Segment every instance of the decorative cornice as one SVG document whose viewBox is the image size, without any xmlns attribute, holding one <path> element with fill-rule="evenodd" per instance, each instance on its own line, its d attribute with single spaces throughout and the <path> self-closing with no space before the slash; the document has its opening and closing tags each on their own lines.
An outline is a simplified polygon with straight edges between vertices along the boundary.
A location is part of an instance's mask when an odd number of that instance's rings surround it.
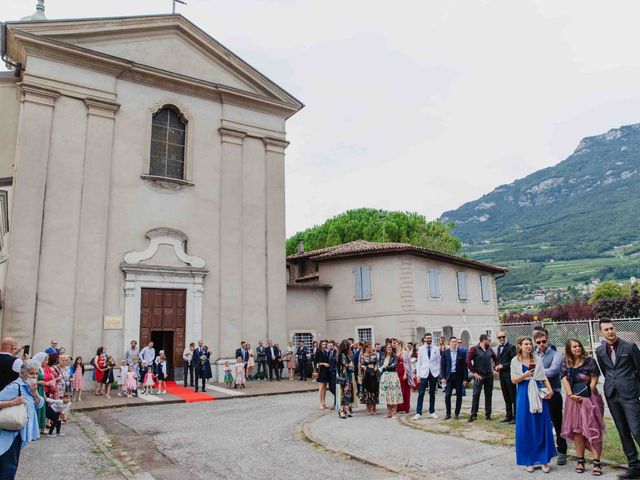
<svg viewBox="0 0 640 480">
<path fill-rule="evenodd" d="M 186 249 L 187 236 L 183 233 L 174 229 L 164 227 L 151 230 L 147 232 L 146 237 L 149 241 L 147 248 L 142 251 L 132 251 L 125 254 L 123 265 L 138 265 L 140 262 L 151 259 L 157 252 L 160 245 L 167 245 L 172 246 L 176 257 L 188 266 L 196 268 L 202 268 L 206 265 L 205 260 L 199 257 L 188 255 Z"/>
<path fill-rule="evenodd" d="M 244 139 L 247 135 L 246 133 L 241 131 L 223 128 L 222 127 L 218 130 L 221 137 L 221 141 L 224 143 L 229 143 L 238 145 L 242 145 Z"/>
<path fill-rule="evenodd" d="M 52 107 L 54 106 L 56 100 L 61 94 L 57 91 L 53 90 L 36 85 L 24 82 L 18 83 L 21 102 L 30 102 Z"/>
<path fill-rule="evenodd" d="M 118 103 L 102 99 L 88 97 L 83 100 L 88 110 L 88 115 L 93 115 L 111 119 L 115 118 L 115 113 L 119 110 L 120 106 Z"/>
<path fill-rule="evenodd" d="M 266 152 L 272 152 L 284 154 L 287 147 L 288 147 L 289 143 L 290 142 L 286 141 L 265 137 L 263 140 L 265 147 Z"/>
</svg>

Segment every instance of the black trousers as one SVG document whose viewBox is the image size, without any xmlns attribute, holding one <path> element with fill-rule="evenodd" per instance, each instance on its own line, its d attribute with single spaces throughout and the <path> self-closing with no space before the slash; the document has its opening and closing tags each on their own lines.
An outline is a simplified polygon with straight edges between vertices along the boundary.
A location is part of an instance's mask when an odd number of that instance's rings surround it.
<svg viewBox="0 0 640 480">
<path fill-rule="evenodd" d="M 279 382 L 280 378 L 280 374 L 279 363 L 278 361 L 270 361 L 268 362 L 269 372 L 269 381 L 273 380 L 273 374 L 275 370 L 276 377 Z"/>
<path fill-rule="evenodd" d="M 447 382 L 445 386 L 445 403 L 446 415 L 449 416 L 451 415 L 451 397 L 454 389 L 456 392 L 456 396 L 455 415 L 458 416 L 460 415 L 463 397 L 463 392 L 464 388 L 463 383 L 463 379 L 462 375 L 457 373 L 451 375 Z"/>
<path fill-rule="evenodd" d="M 563 400 L 561 392 L 554 392 L 554 394 L 549 401 L 549 411 L 551 419 L 556 435 L 557 453 L 563 454 L 567 454 L 567 442 L 561 435 L 562 428 L 563 408 Z"/>
<path fill-rule="evenodd" d="M 329 391 L 333 394 L 334 398 L 334 406 L 336 402 L 335 396 L 336 398 L 336 371 L 333 371 L 329 370 L 329 374 L 328 385 Z"/>
<path fill-rule="evenodd" d="M 264 360 L 258 360 L 256 361 L 257 369 L 256 374 L 256 378 L 266 378 L 267 376 L 266 361 Z"/>
<path fill-rule="evenodd" d="M 185 362 L 184 365 L 184 386 L 187 387 L 187 378 L 189 375 L 189 384 L 190 386 L 194 386 L 194 373 L 195 367 L 193 364 L 189 364 Z"/>
<path fill-rule="evenodd" d="M 435 413 L 435 397 L 437 386 L 438 378 L 429 373 L 429 376 L 426 378 L 420 378 L 420 382 L 418 392 L 418 396 L 416 409 L 416 413 L 422 415 L 424 397 L 428 385 L 429 388 L 429 414 Z"/>
<path fill-rule="evenodd" d="M 302 359 L 298 360 L 298 367 L 300 376 L 300 380 L 306 380 L 306 376 L 307 362 L 305 357 L 304 359 Z"/>
<path fill-rule="evenodd" d="M 615 390 L 612 396 L 606 398 L 608 406 L 617 429 L 619 433 L 623 449 L 628 461 L 629 468 L 636 469 L 640 468 L 640 463 L 638 459 L 638 454 L 634 439 L 636 443 L 640 444 L 640 403 L 637 398 L 628 400 L 620 398 L 618 394 Z"/>
<path fill-rule="evenodd" d="M 506 418 L 510 420 L 515 419 L 516 409 L 516 385 L 513 384 L 510 376 L 500 375 L 500 385 L 503 397 L 505 403 L 506 413 Z"/>
<path fill-rule="evenodd" d="M 492 373 L 480 374 L 484 377 L 481 381 L 474 378 L 472 403 L 471 412 L 471 417 L 476 417 L 478 413 L 480 396 L 484 389 L 485 403 L 485 416 L 490 416 L 492 412 L 492 396 L 494 379 Z"/>
<path fill-rule="evenodd" d="M 201 387 L 202 391 L 205 391 L 206 383 L 205 372 L 201 369 L 196 369 L 195 372 L 195 390 L 198 391 L 198 384 L 200 380 L 202 385 Z"/>
<path fill-rule="evenodd" d="M 22 441 L 19 431 L 13 442 L 7 451 L 0 455 L 0 480 L 14 480 L 18 467 L 21 450 L 21 445 Z"/>
</svg>

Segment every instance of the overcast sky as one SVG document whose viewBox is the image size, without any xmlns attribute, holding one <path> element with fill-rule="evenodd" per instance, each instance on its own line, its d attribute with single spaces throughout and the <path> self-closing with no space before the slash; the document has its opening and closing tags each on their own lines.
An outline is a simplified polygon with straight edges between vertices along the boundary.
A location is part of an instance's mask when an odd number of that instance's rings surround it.
<svg viewBox="0 0 640 480">
<path fill-rule="evenodd" d="M 288 122 L 287 179 L 287 231 L 289 235 L 350 208 L 369 207 L 420 212 L 431 218 L 536 170 L 556 163 L 570 154 L 582 137 L 601 133 L 621 125 L 640 122 L 640 54 L 639 1 L 430 0 L 384 2 L 372 0 L 261 0 L 188 0 L 188 6 L 179 5 L 177 10 L 307 105 Z M 45 0 L 49 19 L 170 13 L 172 0 Z M 0 18 L 13 21 L 34 11 L 36 0 L 2 0 Z"/>
</svg>

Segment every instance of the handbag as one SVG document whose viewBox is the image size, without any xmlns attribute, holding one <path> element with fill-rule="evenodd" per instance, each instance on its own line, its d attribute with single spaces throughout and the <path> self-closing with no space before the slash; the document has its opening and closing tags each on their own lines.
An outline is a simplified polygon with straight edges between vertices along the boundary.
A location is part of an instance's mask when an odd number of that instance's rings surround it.
<svg viewBox="0 0 640 480">
<path fill-rule="evenodd" d="M 28 417 L 26 405 L 23 402 L 22 404 L 6 408 L 0 409 L 0 429 L 11 431 L 18 431 L 24 428 L 28 421 Z M 18 388 L 18 396 L 21 396 L 20 384 L 15 384 Z"/>
<path fill-rule="evenodd" d="M 591 397 L 591 393 L 590 383 L 584 382 L 580 382 L 575 380 L 576 373 L 574 368 L 570 368 L 570 384 L 573 395 L 579 396 L 585 398 Z"/>
</svg>

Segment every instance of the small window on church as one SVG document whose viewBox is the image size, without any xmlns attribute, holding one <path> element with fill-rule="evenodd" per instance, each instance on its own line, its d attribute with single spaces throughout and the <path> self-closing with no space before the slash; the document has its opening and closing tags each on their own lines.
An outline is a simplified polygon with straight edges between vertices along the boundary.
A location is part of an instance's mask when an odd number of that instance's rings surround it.
<svg viewBox="0 0 640 480">
<path fill-rule="evenodd" d="M 186 124 L 182 119 L 178 112 L 171 107 L 164 107 L 153 114 L 149 176 L 150 175 L 169 178 L 184 179 L 184 171 Z"/>
</svg>

